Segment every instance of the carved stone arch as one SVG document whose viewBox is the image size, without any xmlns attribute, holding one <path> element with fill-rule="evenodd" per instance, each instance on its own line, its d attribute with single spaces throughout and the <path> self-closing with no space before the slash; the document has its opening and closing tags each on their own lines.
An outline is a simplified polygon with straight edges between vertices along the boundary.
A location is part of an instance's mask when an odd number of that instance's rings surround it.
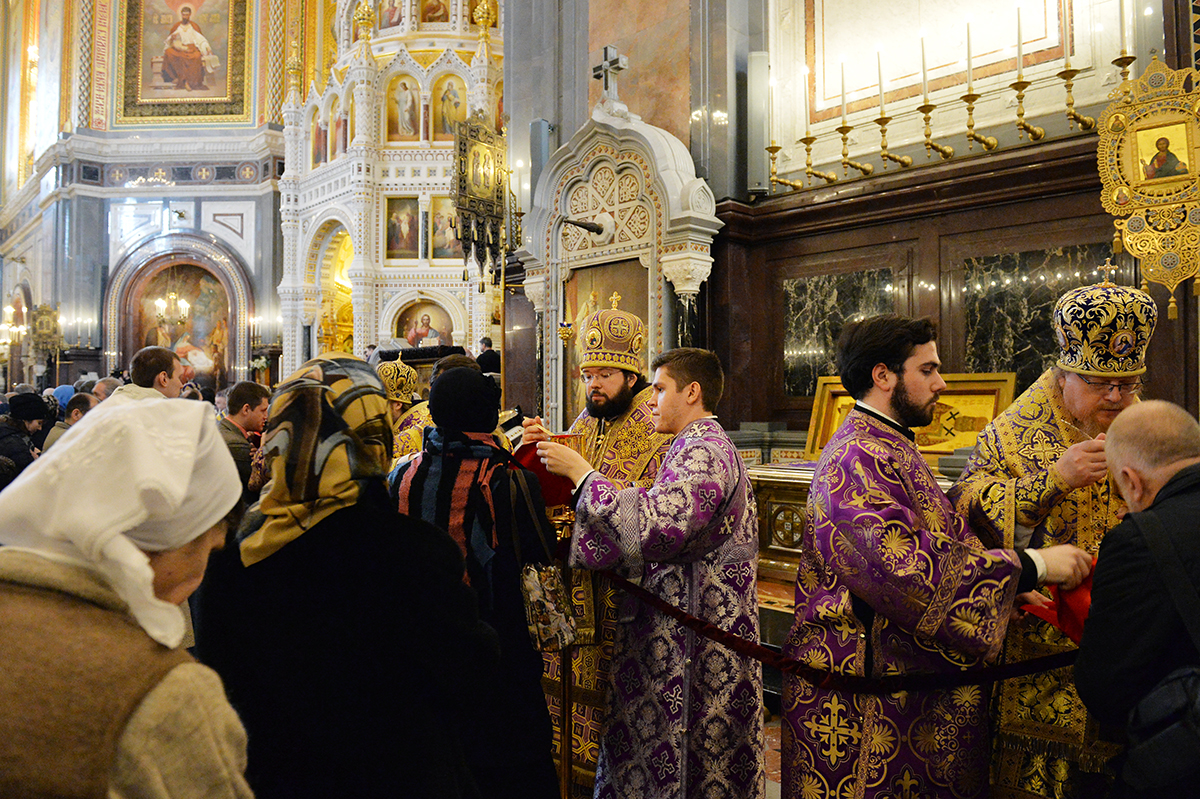
<svg viewBox="0 0 1200 799">
<path fill-rule="evenodd" d="M 113 271 L 104 300 L 103 317 L 105 321 L 103 347 L 108 371 L 125 364 L 141 345 L 132 338 L 132 329 L 122 329 L 120 319 L 131 320 L 136 290 L 155 275 L 173 265 L 184 263 L 193 264 L 211 273 L 225 289 L 230 304 L 229 335 L 231 343 L 233 375 L 242 380 L 248 374 L 249 340 L 242 332 L 249 329 L 249 318 L 254 314 L 256 303 L 246 265 L 235 252 L 213 235 L 175 232 L 155 235 L 131 247 Z"/>
<path fill-rule="evenodd" d="M 360 0 L 338 0 L 338 6 L 334 16 L 337 21 L 338 59 L 349 52 L 353 35 L 353 16 Z"/>
<path fill-rule="evenodd" d="M 376 113 L 375 123 L 380 147 L 389 144 L 388 135 L 388 126 L 391 103 L 390 88 L 392 83 L 402 76 L 410 78 L 416 87 L 418 97 L 417 140 L 420 140 L 421 115 L 424 113 L 423 104 L 420 100 L 422 95 L 431 90 L 426 86 L 424 71 L 418 68 L 411 71 L 403 61 L 398 65 L 395 59 L 381 75 L 377 83 L 377 95 L 379 99 L 375 109 Z"/>
<path fill-rule="evenodd" d="M 431 84 L 446 71 L 451 71 L 460 76 L 470 84 L 470 65 L 460 57 L 456 51 L 446 49 L 428 68 L 427 73 Z"/>
<path fill-rule="evenodd" d="M 413 288 L 396 293 L 385 303 L 379 318 L 378 340 L 383 340 L 394 337 L 397 321 L 404 310 L 418 301 L 433 301 L 442 306 L 449 314 L 454 325 L 455 335 L 468 336 L 471 330 L 469 313 L 460 300 L 449 292 L 435 288 Z"/>
<path fill-rule="evenodd" d="M 353 238 L 357 232 L 350 216 L 342 207 L 330 207 L 325 214 L 313 221 L 309 228 L 310 232 L 301 245 L 300 251 L 303 255 L 304 273 L 301 281 L 308 285 L 320 287 L 324 274 L 318 269 L 326 267 L 322 259 L 339 225 Z"/>
<path fill-rule="evenodd" d="M 399 73 L 407 73 L 418 77 L 419 86 L 422 91 L 429 90 L 428 80 L 429 74 L 427 69 L 415 61 L 411 56 L 406 47 L 402 47 L 377 75 L 377 90 L 381 93 L 385 91 L 395 75 Z"/>
</svg>

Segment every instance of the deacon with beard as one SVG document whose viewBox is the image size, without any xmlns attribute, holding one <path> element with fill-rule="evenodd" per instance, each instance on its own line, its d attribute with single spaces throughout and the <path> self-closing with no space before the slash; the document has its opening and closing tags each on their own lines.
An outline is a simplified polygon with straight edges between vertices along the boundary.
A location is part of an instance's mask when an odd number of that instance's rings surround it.
<svg viewBox="0 0 1200 799">
<path fill-rule="evenodd" d="M 672 434 L 656 433 L 650 402 L 653 390 L 643 375 L 642 348 L 646 339 L 645 323 L 633 314 L 617 309 L 618 295 L 614 295 L 612 309 L 602 309 L 587 319 L 579 332 L 585 345 L 579 374 L 586 390 L 586 407 L 568 431 L 582 436 L 582 453 L 588 464 L 619 489 L 632 486 L 650 488 L 673 441 Z M 596 647 L 573 648 L 572 667 L 576 689 L 574 735 L 580 740 L 599 741 L 603 732 L 604 698 L 610 679 L 612 644 L 616 634 L 618 600 L 608 581 L 594 572 L 572 571 L 574 592 L 592 589 L 597 615 Z M 546 653 L 544 683 L 552 718 L 558 724 L 560 705 L 560 658 L 558 653 Z M 547 439 L 547 432 L 540 417 L 523 420 L 522 445 Z M 575 754 L 576 769 L 595 774 L 597 747 L 590 746 L 587 755 Z"/>
<path fill-rule="evenodd" d="M 1026 552 L 984 547 L 941 490 L 914 442 L 912 428 L 929 424 L 944 384 L 931 320 L 885 315 L 846 325 L 838 342 L 838 368 L 844 387 L 857 401 L 823 450 L 816 467 L 807 505 L 796 587 L 795 619 L 784 653 L 818 670 L 869 677 L 911 673 L 950 673 L 981 667 L 999 655 L 1013 608 L 1043 582 L 1075 587 L 1090 571 L 1090 556 L 1071 545 Z M 963 798 L 986 796 L 988 788 L 988 691 L 979 686 L 878 695 L 858 694 L 813 685 L 795 676 L 784 677 L 783 798 L 815 796 L 935 796 Z"/>
<path fill-rule="evenodd" d="M 1121 411 L 1138 400 L 1146 369 L 1144 356 L 1155 327 L 1158 310 L 1145 292 L 1106 281 L 1066 292 L 1056 303 L 1052 321 L 1060 349 L 1058 361 L 980 434 L 976 448 L 957 484 L 948 492 L 954 504 L 988 546 L 1033 550 L 1050 545 L 1073 544 L 1095 556 L 1106 531 L 1120 523 L 1124 504 L 1110 481 L 1104 443 L 1106 430 Z M 1103 795 L 1105 762 L 1119 751 L 1117 744 L 1097 738 L 1097 729 L 1075 691 L 1070 668 L 1002 682 L 998 688 L 992 795 L 995 799 Z M 1006 659 L 1015 661 L 1076 647 L 1061 631 L 1032 617 L 1023 623 L 1021 634 L 1010 636 L 1005 648 Z"/>
</svg>

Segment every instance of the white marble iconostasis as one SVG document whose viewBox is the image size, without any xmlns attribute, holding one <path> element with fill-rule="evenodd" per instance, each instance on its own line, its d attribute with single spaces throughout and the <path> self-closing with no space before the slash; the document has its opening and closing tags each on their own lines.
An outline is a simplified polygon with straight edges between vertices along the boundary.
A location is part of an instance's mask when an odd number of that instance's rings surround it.
<svg viewBox="0 0 1200 799">
<path fill-rule="evenodd" d="M 836 129 L 843 124 L 853 127 L 848 140 L 850 159 L 874 162 L 877 171 L 885 166 L 880 160 L 880 83 L 882 78 L 889 150 L 907 152 L 924 141 L 923 101 L 922 40 L 929 103 L 937 106 L 931 115 L 932 140 L 952 146 L 958 156 L 981 153 L 980 144 L 967 145 L 967 105 L 961 98 L 968 93 L 967 34 L 970 25 L 973 94 L 981 95 L 974 108 L 975 131 L 998 138 L 1001 148 L 1029 142 L 1016 131 L 1016 92 L 1009 86 L 1017 80 L 1017 27 L 1020 8 L 1023 78 L 1031 84 L 1023 101 L 1027 120 L 1045 129 L 1048 139 L 1076 133 L 1065 118 L 1066 88 L 1058 74 L 1068 67 L 1079 71 L 1072 86 L 1076 108 L 1095 117 L 1120 82 L 1119 69 L 1110 62 L 1122 53 L 1121 16 L 1125 18 L 1124 40 L 1130 54 L 1138 56 L 1132 72 L 1139 75 L 1154 52 L 1163 59 L 1162 4 L 1143 0 L 1019 0 L 991 4 L 957 0 L 772 0 L 770 119 L 771 136 L 781 147 L 779 173 L 803 172 L 806 151 L 797 140 L 807 134 L 818 138 L 812 149 L 814 166 L 834 164 L 833 172 L 841 177 L 842 140 Z M 923 149 L 913 157 L 917 165 L 929 162 Z M 843 123 L 843 71 L 846 113 Z"/>
</svg>

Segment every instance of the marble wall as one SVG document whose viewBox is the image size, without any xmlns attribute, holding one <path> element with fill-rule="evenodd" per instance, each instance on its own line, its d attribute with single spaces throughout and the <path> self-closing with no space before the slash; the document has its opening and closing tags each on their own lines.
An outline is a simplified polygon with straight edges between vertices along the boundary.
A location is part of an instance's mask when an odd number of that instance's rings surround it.
<svg viewBox="0 0 1200 799">
<path fill-rule="evenodd" d="M 845 322 L 895 310 L 893 269 L 888 268 L 866 271 L 788 279 L 782 281 L 783 315 L 786 326 L 783 346 L 785 395 L 793 397 L 814 396 L 819 375 L 837 375 L 835 360 L 837 339 Z"/>
<path fill-rule="evenodd" d="M 1102 274 L 1095 268 L 1112 252 L 1109 244 L 1093 244 L 966 259 L 963 275 L 963 296 L 966 331 L 964 371 L 970 373 L 1017 372 L 1016 393 L 1022 392 L 1056 359 L 1058 349 L 1051 326 L 1051 317 L 1055 302 L 1066 291 L 1079 286 L 1099 282 Z M 1125 285 L 1137 285 L 1132 266 L 1126 265 L 1113 276 L 1113 281 Z"/>
</svg>

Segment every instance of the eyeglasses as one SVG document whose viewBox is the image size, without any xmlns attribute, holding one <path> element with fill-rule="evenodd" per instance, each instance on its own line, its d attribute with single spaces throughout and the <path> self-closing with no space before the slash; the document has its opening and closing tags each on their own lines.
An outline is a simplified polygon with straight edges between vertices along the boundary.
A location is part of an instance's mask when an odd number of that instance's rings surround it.
<svg viewBox="0 0 1200 799">
<path fill-rule="evenodd" d="M 1077 377 L 1088 386 L 1091 391 L 1105 397 L 1115 388 L 1121 395 L 1126 397 L 1136 395 L 1143 389 L 1145 385 L 1144 381 L 1139 380 L 1126 383 L 1104 382 L 1091 381 L 1082 375 L 1076 374 Z"/>
<path fill-rule="evenodd" d="M 580 373 L 580 380 L 584 385 L 597 381 L 607 381 L 612 377 L 621 372 L 615 371 L 604 371 L 590 374 L 584 373 Z"/>
</svg>

